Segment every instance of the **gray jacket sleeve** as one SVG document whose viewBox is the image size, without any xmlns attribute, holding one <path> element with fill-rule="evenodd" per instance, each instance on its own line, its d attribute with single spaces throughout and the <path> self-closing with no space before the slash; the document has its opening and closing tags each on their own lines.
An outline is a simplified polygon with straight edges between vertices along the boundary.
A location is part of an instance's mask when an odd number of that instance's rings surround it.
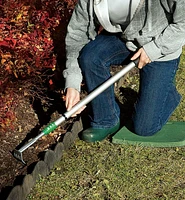
<svg viewBox="0 0 185 200">
<path fill-rule="evenodd" d="M 166 28 L 163 32 L 152 41 L 144 45 L 143 47 L 152 61 L 154 61 L 166 55 L 172 54 L 176 51 L 179 51 L 185 43 L 185 0 L 168 0 L 164 1 L 161 1 L 165 9 L 167 14 L 171 14 L 173 17 L 172 21 Z"/>
<path fill-rule="evenodd" d="M 77 61 L 79 54 L 80 50 L 89 42 L 88 31 L 89 21 L 89 15 L 88 11 L 89 5 L 88 0 L 79 0 L 74 10 L 71 18 L 67 28 L 67 33 L 65 42 L 66 44 L 66 68 L 63 72 L 63 75 L 65 79 L 65 89 L 70 87 L 80 91 L 80 88 L 82 80 L 82 76 L 81 71 L 79 67 L 78 60 Z"/>
</svg>

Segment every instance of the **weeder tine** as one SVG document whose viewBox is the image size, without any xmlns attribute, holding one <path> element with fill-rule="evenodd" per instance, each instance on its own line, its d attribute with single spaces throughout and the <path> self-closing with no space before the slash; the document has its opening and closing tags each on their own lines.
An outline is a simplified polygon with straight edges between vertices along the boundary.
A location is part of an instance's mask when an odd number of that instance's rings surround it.
<svg viewBox="0 0 185 200">
<path fill-rule="evenodd" d="M 24 164 L 26 165 L 26 163 L 23 159 L 22 152 L 20 152 L 20 151 L 15 149 L 13 152 L 13 156 Z"/>
</svg>

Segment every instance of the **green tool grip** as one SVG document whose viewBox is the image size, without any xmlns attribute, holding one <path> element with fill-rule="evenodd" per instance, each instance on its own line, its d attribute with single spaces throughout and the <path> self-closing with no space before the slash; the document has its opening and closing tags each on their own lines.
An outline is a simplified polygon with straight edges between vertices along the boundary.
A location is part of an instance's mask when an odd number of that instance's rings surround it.
<svg viewBox="0 0 185 200">
<path fill-rule="evenodd" d="M 57 125 L 53 122 L 51 123 L 42 131 L 44 134 L 45 135 L 49 134 L 51 132 L 57 128 Z"/>
</svg>

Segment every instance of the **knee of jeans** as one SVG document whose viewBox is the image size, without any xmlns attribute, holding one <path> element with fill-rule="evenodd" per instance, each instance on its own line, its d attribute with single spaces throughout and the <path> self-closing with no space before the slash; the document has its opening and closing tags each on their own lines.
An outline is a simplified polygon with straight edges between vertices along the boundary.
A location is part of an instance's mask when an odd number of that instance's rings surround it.
<svg viewBox="0 0 185 200">
<path fill-rule="evenodd" d="M 82 51 L 78 59 L 79 64 L 81 69 L 83 70 L 81 71 L 87 71 L 85 70 L 90 69 L 90 67 L 89 67 L 94 60 L 95 59 L 93 53 L 90 51 L 85 50 L 83 51 Z"/>
<path fill-rule="evenodd" d="M 161 128 L 161 126 L 157 125 L 156 126 L 154 125 L 150 126 L 150 125 L 146 123 L 148 122 L 140 124 L 134 123 L 134 131 L 137 135 L 142 136 L 152 136 L 156 134 Z"/>
<path fill-rule="evenodd" d="M 86 48 L 84 49 L 83 49 L 78 58 L 78 61 L 81 69 L 83 73 L 88 73 L 90 71 L 94 71 L 94 70 L 96 71 L 97 69 L 97 65 L 100 70 L 102 66 L 103 68 L 103 62 L 102 58 L 97 52 L 89 50 L 90 49 Z"/>
</svg>

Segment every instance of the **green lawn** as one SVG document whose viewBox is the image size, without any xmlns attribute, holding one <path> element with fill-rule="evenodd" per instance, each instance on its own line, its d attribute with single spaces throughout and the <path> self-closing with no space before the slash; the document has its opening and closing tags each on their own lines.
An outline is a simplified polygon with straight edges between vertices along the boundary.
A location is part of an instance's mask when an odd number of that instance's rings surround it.
<svg viewBox="0 0 185 200">
<path fill-rule="evenodd" d="M 144 200 L 142 199 L 155 200 L 159 199 L 174 200 L 185 199 L 185 147 L 173 148 L 153 148 L 125 145 L 116 145 L 106 141 L 100 143 L 90 144 L 77 140 L 68 151 L 65 152 L 61 161 L 57 163 L 49 176 L 45 178 L 41 178 L 36 185 L 27 199 L 46 200 L 62 199 L 69 200 L 125 200 Z M 179 121 L 185 121 L 185 86 L 184 82 L 185 78 L 185 57 L 183 54 L 177 76 L 176 85 L 183 98 L 181 103 L 174 113 L 170 120 Z"/>
</svg>

